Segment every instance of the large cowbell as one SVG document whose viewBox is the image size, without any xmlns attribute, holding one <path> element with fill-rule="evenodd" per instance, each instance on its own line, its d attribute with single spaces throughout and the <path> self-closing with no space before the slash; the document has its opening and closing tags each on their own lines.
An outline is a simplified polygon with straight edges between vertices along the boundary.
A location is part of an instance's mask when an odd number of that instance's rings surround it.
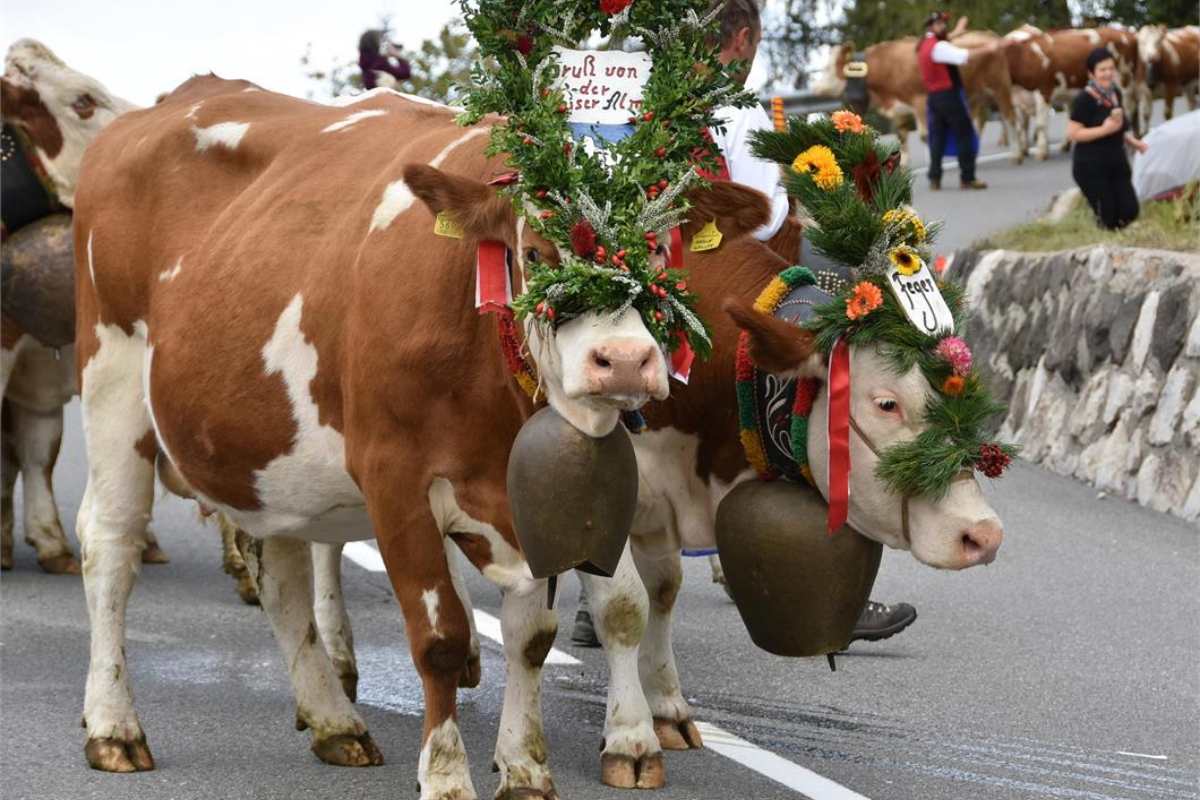
<svg viewBox="0 0 1200 800">
<path fill-rule="evenodd" d="M 537 412 L 523 425 L 511 450 L 507 473 L 507 486 L 517 537 L 534 578 L 545 578 L 573 569 L 608 577 L 613 576 L 629 535 L 638 497 L 638 472 L 633 446 L 623 425 L 619 424 L 606 436 L 597 439 L 581 432 L 548 407 Z"/>
<path fill-rule="evenodd" d="M 4 316 L 13 320 L 26 332 L 43 344 L 54 348 L 64 347 L 74 342 L 75 308 L 74 276 L 75 272 L 71 215 L 55 214 L 27 224 L 7 238 L 0 253 L 0 299 Z"/>
<path fill-rule="evenodd" d="M 789 481 L 749 481 L 734 488 L 719 504 L 716 520 L 717 543 L 728 586 L 754 644 L 774 655 L 804 657 L 838 652 L 848 647 L 854 626 L 869 596 L 880 564 L 882 546 L 845 526 L 831 536 L 826 531 L 826 504 L 815 489 Z"/>
</svg>

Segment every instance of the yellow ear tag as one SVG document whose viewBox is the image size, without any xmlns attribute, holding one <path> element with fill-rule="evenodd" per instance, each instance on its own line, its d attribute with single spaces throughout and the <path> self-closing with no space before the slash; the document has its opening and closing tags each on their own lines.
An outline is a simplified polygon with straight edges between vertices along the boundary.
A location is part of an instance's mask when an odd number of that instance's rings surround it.
<svg viewBox="0 0 1200 800">
<path fill-rule="evenodd" d="M 449 212 L 443 211 L 438 213 L 436 217 L 434 231 L 435 235 L 449 238 L 462 239 L 464 236 L 464 231 L 458 222 L 451 216 Z"/>
<path fill-rule="evenodd" d="M 701 228 L 692 239 L 690 249 L 693 252 L 702 252 L 716 249 L 722 241 L 723 235 L 717 227 L 714 219 Z"/>
</svg>

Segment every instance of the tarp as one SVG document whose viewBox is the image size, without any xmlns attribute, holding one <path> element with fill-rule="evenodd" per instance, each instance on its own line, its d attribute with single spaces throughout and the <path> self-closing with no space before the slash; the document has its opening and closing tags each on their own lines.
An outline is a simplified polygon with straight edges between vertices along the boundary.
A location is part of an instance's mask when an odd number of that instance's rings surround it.
<svg viewBox="0 0 1200 800">
<path fill-rule="evenodd" d="M 1140 200 L 1147 200 L 1181 187 L 1192 181 L 1200 180 L 1200 109 L 1182 115 L 1153 128 L 1144 139 L 1148 146 L 1147 153 L 1136 155 L 1133 166 L 1133 186 Z"/>
</svg>

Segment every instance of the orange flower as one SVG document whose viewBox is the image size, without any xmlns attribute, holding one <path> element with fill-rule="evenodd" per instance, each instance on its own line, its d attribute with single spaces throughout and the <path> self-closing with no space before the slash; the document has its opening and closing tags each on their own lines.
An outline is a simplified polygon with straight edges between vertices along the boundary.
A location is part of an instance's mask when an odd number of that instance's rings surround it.
<svg viewBox="0 0 1200 800">
<path fill-rule="evenodd" d="M 867 281 L 862 281 L 855 286 L 851 297 L 846 299 L 847 308 L 846 313 L 847 317 L 852 320 L 861 319 L 882 305 L 883 299 L 881 290 L 874 283 Z"/>
<path fill-rule="evenodd" d="M 856 134 L 862 133 L 865 127 L 860 116 L 851 111 L 845 110 L 832 112 L 831 118 L 836 130 L 842 133 L 850 132 Z"/>
<path fill-rule="evenodd" d="M 959 375 L 950 375 L 943 383 L 941 388 L 943 393 L 949 396 L 957 396 L 961 394 L 965 387 L 965 379 Z"/>
</svg>

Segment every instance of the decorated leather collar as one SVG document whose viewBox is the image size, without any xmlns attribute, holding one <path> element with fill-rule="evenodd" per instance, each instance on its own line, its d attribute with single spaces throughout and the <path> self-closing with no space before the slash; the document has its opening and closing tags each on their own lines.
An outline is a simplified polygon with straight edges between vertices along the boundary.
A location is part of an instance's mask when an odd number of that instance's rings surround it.
<svg viewBox="0 0 1200 800">
<path fill-rule="evenodd" d="M 58 199 L 51 180 L 36 155 L 32 144 L 21 130 L 15 126 L 4 123 L 0 140 L 0 212 L 2 219 L 4 237 L 29 224 L 45 217 L 67 210 Z"/>
</svg>

